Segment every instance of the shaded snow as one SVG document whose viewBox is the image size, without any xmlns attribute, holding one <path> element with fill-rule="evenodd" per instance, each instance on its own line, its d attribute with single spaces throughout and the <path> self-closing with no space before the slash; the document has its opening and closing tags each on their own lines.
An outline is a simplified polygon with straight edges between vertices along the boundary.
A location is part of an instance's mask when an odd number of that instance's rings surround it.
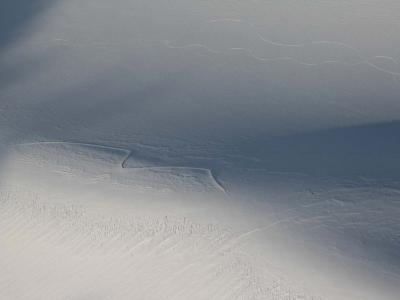
<svg viewBox="0 0 400 300">
<path fill-rule="evenodd" d="M 0 7 L 0 299 L 11 299 L 312 299 L 398 299 L 400 278 L 400 180 L 399 150 L 400 86 L 398 1 L 257 1 L 73 0 L 45 1 L 3 0 Z"/>
</svg>

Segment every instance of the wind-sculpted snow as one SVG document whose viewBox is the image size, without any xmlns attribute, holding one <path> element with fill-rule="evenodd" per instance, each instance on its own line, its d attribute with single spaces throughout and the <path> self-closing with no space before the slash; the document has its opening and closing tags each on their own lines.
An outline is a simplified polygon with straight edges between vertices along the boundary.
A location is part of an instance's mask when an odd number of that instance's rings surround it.
<svg viewBox="0 0 400 300">
<path fill-rule="evenodd" d="M 21 300 L 192 299 L 337 300 L 398 300 L 400 285 L 400 142 L 400 45 L 399 0 L 318 1 L 160 0 L 1 0 L 0 10 L 0 299 Z"/>
<path fill-rule="evenodd" d="M 1 297 L 15 299 L 65 299 L 85 297 L 97 300 L 100 294 L 105 299 L 188 299 L 288 299 L 374 299 L 378 294 L 389 300 L 391 291 L 382 289 L 398 281 L 400 269 L 398 252 L 400 229 L 396 220 L 399 213 L 398 198 L 400 184 L 395 182 L 361 184 L 357 182 L 329 179 L 318 179 L 302 174 L 239 169 L 226 167 L 221 176 L 229 192 L 225 193 L 207 169 L 165 165 L 169 158 L 155 160 L 156 149 L 144 159 L 143 155 L 135 162 L 135 152 L 116 147 L 70 142 L 40 142 L 15 146 L 9 156 L 0 196 L 1 242 L 5 246 L 0 251 L 1 281 L 5 283 L 1 290 Z M 351 288 L 339 278 L 345 274 L 353 278 Z M 373 290 L 366 283 L 374 281 Z"/>
<path fill-rule="evenodd" d="M 291 287 L 289 280 L 264 268 L 242 250 L 247 245 L 242 232 L 235 228 L 209 221 L 197 213 L 183 210 L 175 206 L 173 214 L 164 214 L 169 212 L 155 208 L 143 208 L 136 199 L 126 202 L 130 197 L 121 202 L 124 193 L 114 189 L 114 199 L 103 198 L 104 182 L 92 185 L 91 189 L 99 199 L 93 202 L 82 202 L 76 196 L 69 198 L 70 188 L 79 183 L 86 185 L 96 173 L 113 172 L 114 163 L 124 161 L 127 152 L 117 148 L 79 143 L 49 142 L 27 144 L 17 146 L 8 170 L 11 174 L 3 184 L 0 196 L 1 242 L 4 246 L 0 251 L 1 281 L 6 284 L 0 290 L 0 297 L 15 299 L 65 299 L 86 297 L 90 299 L 134 299 L 138 298 L 157 299 L 208 299 L 212 298 L 247 299 L 317 299 L 303 289 Z M 42 182 L 29 176 L 32 170 L 55 189 L 41 189 Z M 188 170 L 179 170 L 184 174 L 179 177 L 191 193 L 196 192 L 187 181 Z M 141 176 L 126 169 L 124 176 L 134 181 Z M 130 196 L 135 195 L 135 187 L 128 183 L 123 190 L 131 190 Z M 54 172 L 64 179 L 60 182 L 50 179 Z M 168 198 L 160 198 L 170 205 L 180 200 Z M 176 184 L 173 172 L 167 168 L 168 177 Z M 61 168 L 69 167 L 69 175 L 57 172 Z M 88 170 L 94 160 L 97 170 Z M 144 194 L 139 194 L 148 201 L 155 201 Z M 120 179 L 112 177 L 108 182 L 113 189 L 112 181 Z M 76 181 L 67 180 L 73 174 Z M 22 172 L 14 181 L 12 176 Z M 193 172 L 199 177 L 206 175 Z M 183 197 L 192 197 L 189 192 Z M 100 209 L 104 205 L 110 209 Z M 18 288 L 23 283 L 24 289 Z M 157 181 L 155 172 L 153 180 Z M 29 273 L 33 267 L 35 272 Z"/>
<path fill-rule="evenodd" d="M 2 257 L 8 259 L 0 261 L 3 272 L 1 278 L 6 284 L 1 291 L 1 297 L 16 299 L 107 299 L 186 299 L 191 296 L 195 299 L 206 299 L 224 297 L 231 299 L 319 299 L 291 289 L 284 280 L 259 272 L 260 266 L 253 265 L 250 258 L 238 250 L 238 246 L 231 242 L 237 239 L 237 234 L 214 224 L 193 223 L 189 219 L 169 216 L 158 219 L 144 216 L 132 216 L 128 218 L 116 218 L 109 216 L 91 214 L 81 207 L 68 204 L 57 205 L 44 201 L 34 194 L 22 193 L 18 191 L 4 191 L 1 195 L 1 228 L 3 245 L 12 246 L 12 250 L 6 247 L 0 250 Z M 25 283 L 26 275 L 16 273 L 19 269 L 28 271 L 35 267 L 35 273 Z M 42 277 L 48 277 L 47 281 L 41 281 Z M 24 289 L 19 288 L 19 284 L 24 284 Z M 17 274 L 19 279 L 12 279 Z"/>
<path fill-rule="evenodd" d="M 131 150 L 121 148 L 88 143 L 70 142 L 37 142 L 21 144 L 16 147 L 20 152 L 24 158 L 36 164 L 56 163 L 58 167 L 62 166 L 75 171 L 79 170 L 89 174 L 98 172 L 98 168 L 108 166 L 108 168 L 114 168 L 118 166 L 122 169 L 125 169 L 124 174 L 133 174 L 136 180 L 146 181 L 146 178 L 150 176 L 153 182 L 158 177 L 159 183 L 151 182 L 154 187 L 167 186 L 169 181 L 170 186 L 184 182 L 186 186 L 198 186 L 199 190 L 210 191 L 215 190 L 226 194 L 225 189 L 214 175 L 210 169 L 196 167 L 162 164 L 157 161 L 145 160 L 135 157 Z M 76 164 L 71 164 L 71 161 L 76 161 Z M 111 173 L 105 177 L 113 176 Z M 184 189 L 183 184 L 179 188 Z M 129 183 L 124 179 L 125 184 Z"/>
<path fill-rule="evenodd" d="M 108 146 L 87 143 L 69 142 L 52 141 L 48 142 L 39 142 L 19 144 L 15 147 L 27 156 L 29 156 L 37 162 L 52 161 L 57 160 L 58 165 L 63 162 L 59 160 L 64 157 L 64 163 L 70 163 L 71 159 L 80 161 L 81 160 L 91 163 L 94 165 L 98 164 L 117 165 L 124 167 L 124 164 L 130 155 L 130 151 L 126 149 Z"/>
</svg>

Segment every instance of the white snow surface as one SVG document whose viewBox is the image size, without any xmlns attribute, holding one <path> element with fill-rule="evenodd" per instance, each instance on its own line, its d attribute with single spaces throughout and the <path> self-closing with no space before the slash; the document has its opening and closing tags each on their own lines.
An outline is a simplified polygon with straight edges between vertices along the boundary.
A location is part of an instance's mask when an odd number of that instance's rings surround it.
<svg viewBox="0 0 400 300">
<path fill-rule="evenodd" d="M 319 1 L 143 0 L 2 0 L 0 7 L 0 300 L 251 299 L 282 300 L 397 300 L 400 294 L 400 44 L 399 2 L 390 0 Z"/>
</svg>

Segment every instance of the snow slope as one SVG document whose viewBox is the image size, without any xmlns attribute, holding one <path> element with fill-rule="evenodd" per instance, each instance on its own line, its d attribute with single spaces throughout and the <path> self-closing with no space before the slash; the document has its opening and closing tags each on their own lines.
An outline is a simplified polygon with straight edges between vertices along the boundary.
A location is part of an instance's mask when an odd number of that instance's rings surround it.
<svg viewBox="0 0 400 300">
<path fill-rule="evenodd" d="M 400 278 L 400 87 L 398 2 L 390 0 L 377 1 L 213 1 L 69 0 L 48 1 L 2 0 L 0 9 L 0 299 L 194 299 L 353 300 L 398 299 Z"/>
<path fill-rule="evenodd" d="M 319 179 L 295 173 L 277 173 L 252 169 L 238 171 L 234 166 L 227 167 L 220 177 L 223 186 L 215 180 L 211 170 L 186 167 L 166 166 L 155 167 L 156 162 L 148 161 L 148 166 L 138 166 L 134 155 L 123 149 L 87 144 L 54 142 L 17 145 L 8 156 L 2 181 L 1 206 L 2 233 L 1 238 L 2 299 L 188 299 L 359 299 L 396 298 L 395 290 L 400 270 L 397 264 L 399 241 L 395 238 L 400 229 L 397 221 L 399 213 L 398 199 L 400 188 L 398 181 L 386 186 L 376 183 L 338 182 L 332 179 Z"/>
</svg>

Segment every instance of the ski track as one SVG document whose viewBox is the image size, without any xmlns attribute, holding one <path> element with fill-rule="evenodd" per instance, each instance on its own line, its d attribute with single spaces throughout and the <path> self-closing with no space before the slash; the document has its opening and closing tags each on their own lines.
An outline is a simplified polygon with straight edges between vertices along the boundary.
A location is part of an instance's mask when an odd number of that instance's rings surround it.
<svg viewBox="0 0 400 300">
<path fill-rule="evenodd" d="M 335 45 L 351 51 L 358 56 L 360 61 L 353 63 L 337 60 L 326 60 L 316 63 L 312 63 L 300 60 L 294 57 L 288 56 L 269 58 L 261 57 L 255 54 L 253 50 L 243 47 L 237 47 L 229 48 L 226 50 L 217 50 L 201 43 L 194 43 L 176 46 L 169 40 L 164 40 L 164 44 L 167 48 L 174 49 L 201 48 L 210 53 L 215 54 L 225 54 L 229 51 L 241 51 L 245 53 L 250 57 L 261 62 L 268 62 L 291 61 L 305 66 L 314 67 L 331 64 L 340 64 L 350 66 L 366 65 L 376 70 L 396 77 L 400 76 L 400 72 L 391 71 L 381 67 L 370 61 L 377 58 L 385 59 L 398 64 L 399 60 L 393 57 L 382 55 L 377 55 L 369 57 L 364 56 L 361 50 L 354 47 L 346 43 L 335 41 L 325 40 L 313 41 L 306 43 L 285 43 L 274 41 L 266 37 L 259 32 L 259 28 L 253 24 L 240 19 L 221 18 L 219 19 L 210 19 L 205 22 L 209 24 L 224 23 L 239 23 L 244 25 L 253 30 L 257 37 L 263 42 L 273 46 L 289 48 L 305 48 L 311 45 Z"/>
<path fill-rule="evenodd" d="M 286 56 L 269 58 L 259 56 L 255 54 L 252 49 L 241 47 L 237 47 L 229 48 L 226 50 L 219 50 L 213 49 L 206 45 L 199 43 L 195 43 L 176 46 L 171 44 L 171 41 L 165 39 L 164 43 L 168 48 L 173 49 L 201 48 L 212 54 L 225 54 L 229 51 L 241 51 L 245 53 L 250 57 L 261 62 L 268 63 L 268 62 L 291 61 L 298 64 L 305 66 L 311 67 L 315 67 L 332 64 L 340 64 L 345 66 L 349 66 L 353 67 L 362 65 L 366 65 L 378 71 L 389 75 L 396 76 L 400 76 L 400 72 L 394 72 L 378 66 L 370 61 L 375 58 L 383 58 L 383 56 L 374 56 L 370 58 L 366 58 L 358 62 L 352 63 L 347 62 L 338 60 L 326 60 L 316 63 L 312 63 L 300 60 L 290 56 Z M 320 41 L 316 42 L 312 42 L 311 44 L 338 44 L 338 43 L 326 41 Z M 385 57 L 390 60 L 396 61 L 393 57 Z M 298 47 L 293 45 L 290 46 L 286 45 L 286 47 Z"/>
<path fill-rule="evenodd" d="M 201 43 L 193 43 L 181 45 L 173 45 L 172 40 L 155 40 L 150 42 L 159 43 L 170 49 L 185 49 L 198 48 L 203 49 L 207 52 L 213 54 L 226 54 L 233 51 L 240 51 L 249 57 L 264 63 L 277 62 L 293 62 L 308 67 L 318 67 L 333 64 L 340 64 L 346 66 L 356 66 L 365 65 L 380 72 L 397 77 L 400 77 L 400 72 L 392 71 L 382 67 L 372 62 L 375 59 L 385 59 L 395 64 L 399 64 L 399 60 L 390 56 L 380 55 L 376 55 L 369 57 L 363 55 L 361 50 L 343 42 L 326 40 L 314 41 L 303 43 L 294 44 L 277 42 L 267 38 L 257 31 L 256 30 L 256 25 L 248 24 L 242 20 L 220 19 L 206 21 L 210 24 L 224 22 L 239 23 L 244 24 L 255 30 L 256 36 L 263 42 L 273 46 L 289 48 L 305 48 L 311 45 L 329 45 L 340 46 L 353 52 L 358 56 L 359 61 L 354 63 L 338 60 L 325 60 L 315 63 L 304 61 L 291 56 L 267 57 L 259 56 L 255 54 L 253 49 L 242 47 L 233 47 L 222 50 L 218 50 Z M 135 41 L 135 43 L 115 44 L 103 42 L 85 43 L 70 42 L 67 40 L 58 38 L 53 40 L 59 44 L 74 47 L 92 47 L 106 49 L 116 49 L 126 47 L 134 47 L 136 42 L 140 44 L 144 42 L 140 40 Z M 43 43 L 30 43 L 33 45 L 41 44 Z"/>
</svg>

